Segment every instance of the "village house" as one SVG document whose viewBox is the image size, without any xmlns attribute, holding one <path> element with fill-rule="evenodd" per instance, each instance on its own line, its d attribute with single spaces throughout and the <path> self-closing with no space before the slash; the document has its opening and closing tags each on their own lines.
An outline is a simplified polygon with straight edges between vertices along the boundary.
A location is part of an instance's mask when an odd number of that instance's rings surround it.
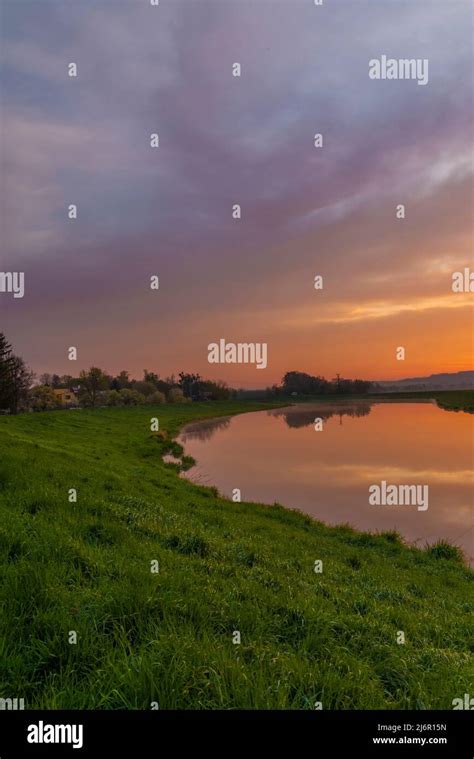
<svg viewBox="0 0 474 759">
<path fill-rule="evenodd" d="M 67 407 L 78 406 L 78 400 L 76 392 L 74 390 L 68 389 L 58 388 L 60 389 L 53 389 L 54 394 L 61 404 L 62 406 Z"/>
</svg>

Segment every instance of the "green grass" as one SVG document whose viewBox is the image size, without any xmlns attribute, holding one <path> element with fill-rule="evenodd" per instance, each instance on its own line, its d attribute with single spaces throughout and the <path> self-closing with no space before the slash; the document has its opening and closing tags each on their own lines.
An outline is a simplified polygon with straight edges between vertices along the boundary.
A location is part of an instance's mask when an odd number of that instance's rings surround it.
<svg viewBox="0 0 474 759">
<path fill-rule="evenodd" d="M 255 402 L 220 402 L 188 405 L 71 411 L 0 417 L 0 545 L 2 570 L 0 630 L 1 640 L 0 697 L 24 698 L 26 708 L 148 709 L 155 700 L 162 709 L 312 709 L 319 700 L 325 709 L 451 708 L 452 699 L 472 691 L 472 667 L 469 646 L 473 575 L 446 543 L 425 551 L 405 546 L 395 532 L 375 536 L 345 527 L 329 527 L 293 510 L 247 503 L 236 504 L 219 497 L 213 488 L 199 487 L 178 477 L 177 466 L 163 464 L 160 454 L 176 447 L 168 443 L 185 421 L 263 407 Z M 151 416 L 158 416 L 163 434 L 150 434 Z M 68 503 L 68 489 L 77 488 L 78 503 Z M 314 573 L 314 560 L 323 560 L 323 574 Z M 241 645 L 232 645 L 233 631 L 241 632 Z M 405 631 L 406 645 L 397 645 L 397 632 Z M 69 631 L 77 631 L 77 645 L 68 643 Z M 152 560 L 159 560 L 159 574 L 149 571 Z"/>
<path fill-rule="evenodd" d="M 404 391 L 368 394 L 357 396 L 331 394 L 331 395 L 300 396 L 283 398 L 279 397 L 279 401 L 285 401 L 289 403 L 328 402 L 364 400 L 368 402 L 374 402 L 382 400 L 391 400 L 398 401 L 402 400 L 413 401 L 426 401 L 434 399 L 439 407 L 453 411 L 463 411 L 474 413 L 474 390 L 448 390 L 444 391 L 428 390 L 423 391 Z"/>
<path fill-rule="evenodd" d="M 391 393 L 380 394 L 379 396 L 371 396 L 372 399 L 379 397 L 387 399 L 401 400 L 405 399 L 409 400 L 426 399 L 435 399 L 439 407 L 449 410 L 456 411 L 466 411 L 472 413 L 474 412 L 474 390 L 447 390 L 445 391 L 422 391 L 412 392 L 406 391 Z"/>
</svg>

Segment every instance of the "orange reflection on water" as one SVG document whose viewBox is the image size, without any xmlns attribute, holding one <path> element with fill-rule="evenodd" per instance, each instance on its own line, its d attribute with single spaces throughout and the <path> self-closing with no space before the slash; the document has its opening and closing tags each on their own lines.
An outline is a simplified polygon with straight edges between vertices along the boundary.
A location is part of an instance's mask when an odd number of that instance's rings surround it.
<svg viewBox="0 0 474 759">
<path fill-rule="evenodd" d="M 240 488 L 243 501 L 256 501 L 270 504 L 277 502 L 288 507 L 298 508 L 319 520 L 332 524 L 348 523 L 358 529 L 372 531 L 398 530 L 408 541 L 423 545 L 443 538 L 458 545 L 472 557 L 473 495 L 473 418 L 468 413 L 443 411 L 431 403 L 361 403 L 304 404 L 276 410 L 250 413 L 188 425 L 179 440 L 198 464 L 186 474 L 194 481 L 216 485 L 220 492 L 230 497 L 234 488 Z M 384 481 L 391 485 L 429 485 L 429 505 L 426 511 L 419 510 L 416 505 L 369 505 L 369 487 Z M 323 431 L 315 431 L 315 418 L 323 419 Z"/>
</svg>

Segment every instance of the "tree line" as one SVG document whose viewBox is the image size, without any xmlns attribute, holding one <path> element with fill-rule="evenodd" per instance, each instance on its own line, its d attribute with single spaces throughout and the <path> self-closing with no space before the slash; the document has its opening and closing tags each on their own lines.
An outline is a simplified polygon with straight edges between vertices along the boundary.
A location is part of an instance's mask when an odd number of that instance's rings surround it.
<svg viewBox="0 0 474 759">
<path fill-rule="evenodd" d="M 359 379 L 353 380 L 341 378 L 339 374 L 332 380 L 298 371 L 290 371 L 284 375 L 281 384 L 259 391 L 233 390 L 225 382 L 206 380 L 197 373 L 182 372 L 161 379 L 157 373 L 145 369 L 141 380 L 131 378 L 129 372 L 123 370 L 114 376 L 95 366 L 76 375 L 42 374 L 36 383 L 34 374 L 20 357 L 16 355 L 4 334 L 0 333 L 0 412 L 16 414 L 20 411 L 42 411 L 58 409 L 62 406 L 58 390 L 70 391 L 74 404 L 89 408 L 101 406 L 124 406 L 145 404 L 180 403 L 209 400 L 282 398 L 286 396 L 308 396 L 337 394 L 346 395 L 364 395 L 375 388 L 375 384 Z"/>
<path fill-rule="evenodd" d="M 132 379 L 127 371 L 123 370 L 114 376 L 97 367 L 81 371 L 78 376 L 43 373 L 35 383 L 35 374 L 28 368 L 23 359 L 15 355 L 11 346 L 4 334 L 0 332 L 0 411 L 15 414 L 21 411 L 42 411 L 58 409 L 63 405 L 56 390 L 68 391 L 78 405 L 90 408 L 101 406 L 125 406 L 129 405 L 175 403 L 205 400 L 221 400 L 231 398 L 236 393 L 223 382 L 203 379 L 199 374 L 183 372 L 162 379 L 154 372 L 145 369 L 141 380 Z"/>
<path fill-rule="evenodd" d="M 304 372 L 294 371 L 290 371 L 284 375 L 281 385 L 271 388 L 273 395 L 301 395 L 308 396 L 332 394 L 353 395 L 364 395 L 374 389 L 375 385 L 369 381 L 358 379 L 353 380 L 342 378 L 338 373 L 333 380 L 328 380 L 321 376 L 313 376 Z"/>
</svg>

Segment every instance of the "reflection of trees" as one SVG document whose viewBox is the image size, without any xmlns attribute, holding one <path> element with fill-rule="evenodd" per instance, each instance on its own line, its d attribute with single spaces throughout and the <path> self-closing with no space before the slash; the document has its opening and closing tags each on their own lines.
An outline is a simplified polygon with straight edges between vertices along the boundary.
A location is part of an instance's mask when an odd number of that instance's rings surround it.
<svg viewBox="0 0 474 759">
<path fill-rule="evenodd" d="M 326 420 L 334 416 L 338 416 L 342 425 L 342 416 L 361 417 L 368 415 L 371 410 L 371 402 L 360 402 L 350 404 L 329 404 L 322 406 L 316 405 L 309 407 L 305 405 L 300 407 L 296 406 L 269 410 L 267 415 L 276 416 L 282 416 L 289 428 L 298 428 L 313 425 L 316 417 Z M 229 427 L 232 417 L 228 416 L 204 420 L 189 424 L 184 428 L 180 436 L 180 441 L 196 440 L 207 441 L 218 431 Z"/>
<path fill-rule="evenodd" d="M 231 417 L 220 417 L 218 418 L 205 420 L 187 425 L 179 438 L 184 442 L 195 439 L 202 440 L 209 440 L 217 430 L 227 428 L 231 421 Z"/>
<path fill-rule="evenodd" d="M 313 425 L 316 417 L 325 420 L 337 415 L 342 425 L 342 416 L 357 417 L 367 416 L 371 410 L 371 403 L 359 403 L 351 405 L 332 406 L 329 408 L 315 406 L 309 409 L 307 407 L 301 408 L 293 407 L 290 409 L 281 409 L 273 410 L 269 413 L 276 416 L 283 416 L 286 423 L 290 428 L 298 428 Z"/>
</svg>

